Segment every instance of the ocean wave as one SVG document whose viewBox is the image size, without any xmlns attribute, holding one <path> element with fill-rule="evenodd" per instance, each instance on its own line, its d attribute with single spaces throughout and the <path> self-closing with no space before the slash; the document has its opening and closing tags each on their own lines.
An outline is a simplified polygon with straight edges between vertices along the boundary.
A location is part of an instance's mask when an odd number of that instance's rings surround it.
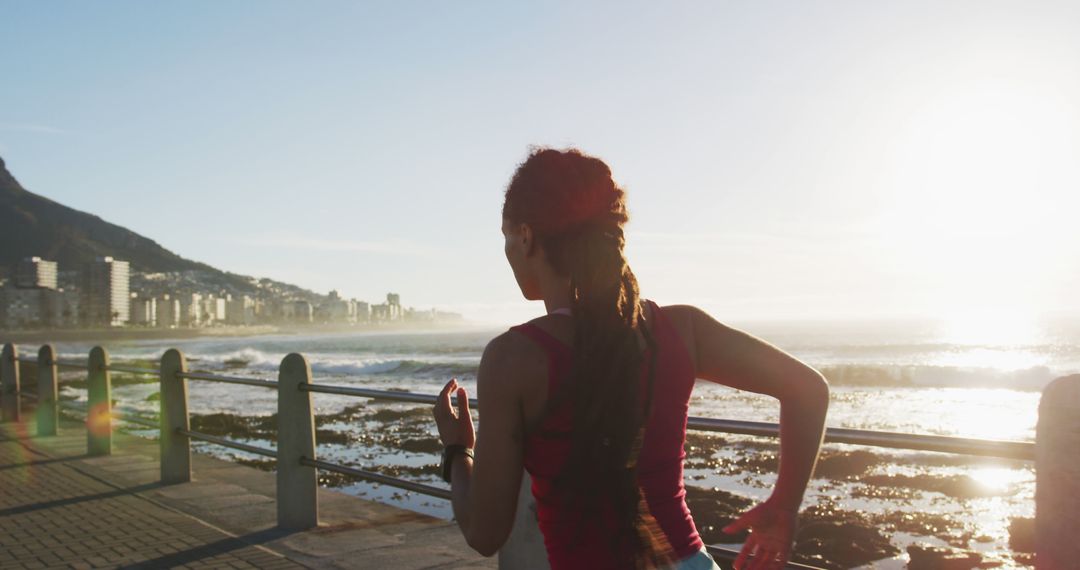
<svg viewBox="0 0 1080 570">
<path fill-rule="evenodd" d="M 833 364 L 816 367 L 830 383 L 841 386 L 922 387 L 1001 388 L 1020 390 L 1040 390 L 1057 377 L 1066 375 L 1067 371 L 1056 371 L 1046 366 L 1037 366 L 1012 370 L 1004 370 L 996 368 L 924 365 L 897 365 Z"/>
<path fill-rule="evenodd" d="M 1022 354 L 993 354 L 918 355 L 925 362 L 895 361 L 889 359 L 852 357 L 844 358 L 837 355 L 801 355 L 802 359 L 822 372 L 831 383 L 838 386 L 1002 388 L 1039 391 L 1055 378 L 1080 371 L 1080 364 L 1071 358 L 1072 352 L 1067 352 L 1052 359 L 1029 358 Z M 428 351 L 426 347 L 413 346 L 414 352 L 394 350 L 339 351 L 335 346 L 304 352 L 315 375 L 394 382 L 398 380 L 444 380 L 453 377 L 474 379 L 479 366 L 480 355 L 476 353 L 451 355 Z M 273 377 L 286 353 L 279 347 L 244 346 L 228 347 L 205 345 L 188 352 L 189 367 L 194 370 L 225 371 L 238 374 L 251 373 Z M 127 346 L 112 352 L 112 361 L 120 363 L 157 361 L 161 356 L 160 348 Z M 86 353 L 62 352 L 62 359 L 86 361 Z M 1012 367 L 984 365 L 989 363 L 1024 364 Z M 982 366 L 965 366 L 968 361 Z"/>
<path fill-rule="evenodd" d="M 444 361 L 434 360 L 388 358 L 380 357 L 364 359 L 352 358 L 342 355 L 308 354 L 307 357 L 313 373 L 336 376 L 382 376 L 423 377 L 427 378 L 476 375 L 479 362 Z M 246 370 L 264 372 L 276 371 L 281 363 L 281 356 L 250 348 L 227 353 L 210 355 L 194 355 L 190 358 L 191 368 L 210 369 L 232 369 L 238 371 Z"/>
</svg>

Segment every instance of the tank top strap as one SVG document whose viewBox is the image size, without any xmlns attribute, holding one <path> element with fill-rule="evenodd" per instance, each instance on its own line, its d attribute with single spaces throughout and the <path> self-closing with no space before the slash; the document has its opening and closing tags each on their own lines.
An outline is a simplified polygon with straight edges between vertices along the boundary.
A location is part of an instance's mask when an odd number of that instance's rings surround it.
<svg viewBox="0 0 1080 570">
<path fill-rule="evenodd" d="M 549 333 L 537 326 L 529 323 L 519 324 L 508 329 L 523 334 L 531 339 L 542 347 L 552 356 L 559 354 L 565 354 L 571 351 L 570 347 L 557 339 Z"/>
<path fill-rule="evenodd" d="M 654 336 L 662 346 L 667 343 L 671 346 L 669 354 L 675 354 L 674 358 L 681 360 L 689 366 L 693 371 L 694 362 L 690 352 L 690 348 L 686 345 L 676 327 L 676 326 L 654 301 L 648 300 L 647 302 L 651 305 L 653 320 L 653 332 Z"/>
<path fill-rule="evenodd" d="M 651 299 L 645 299 L 650 308 L 650 314 L 653 318 L 654 332 L 656 327 L 665 326 L 670 326 L 666 316 L 662 312 L 659 306 Z"/>
</svg>

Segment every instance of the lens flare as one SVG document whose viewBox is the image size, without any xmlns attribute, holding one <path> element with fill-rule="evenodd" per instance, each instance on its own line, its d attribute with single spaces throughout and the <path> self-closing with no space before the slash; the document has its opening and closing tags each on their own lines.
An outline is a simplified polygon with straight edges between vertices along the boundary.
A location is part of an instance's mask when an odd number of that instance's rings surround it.
<svg viewBox="0 0 1080 570">
<path fill-rule="evenodd" d="M 90 408 L 88 416 L 87 428 L 93 436 L 107 436 L 111 431 L 111 427 L 113 419 L 110 407 L 107 403 L 101 403 Z"/>
</svg>

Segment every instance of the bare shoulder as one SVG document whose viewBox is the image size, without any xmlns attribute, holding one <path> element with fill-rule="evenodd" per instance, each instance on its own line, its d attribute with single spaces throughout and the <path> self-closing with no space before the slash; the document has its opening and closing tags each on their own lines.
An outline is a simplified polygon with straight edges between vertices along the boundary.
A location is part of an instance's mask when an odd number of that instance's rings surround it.
<svg viewBox="0 0 1080 570">
<path fill-rule="evenodd" d="M 658 306 L 661 310 L 667 319 L 677 325 L 682 324 L 688 325 L 692 322 L 693 316 L 695 312 L 699 313 L 702 311 L 693 305 L 683 304 L 676 304 L 672 305 Z"/>
<path fill-rule="evenodd" d="M 487 361 L 494 365 L 510 363 L 535 351 L 536 345 L 522 334 L 512 330 L 508 330 L 495 337 L 487 343 L 483 352 L 482 362 Z"/>
<path fill-rule="evenodd" d="M 527 419 L 531 421 L 540 416 L 547 396 L 546 384 L 547 364 L 547 354 L 532 340 L 520 332 L 509 330 L 490 340 L 484 351 L 477 376 L 477 393 L 479 398 L 495 403 L 486 406 L 486 417 L 491 417 L 492 409 L 514 414 L 522 424 Z"/>
<path fill-rule="evenodd" d="M 664 313 L 671 320 L 677 324 L 689 329 L 691 333 L 695 332 L 705 325 L 719 326 L 725 328 L 732 328 L 720 322 L 704 310 L 694 305 L 684 304 L 661 307 Z"/>
<path fill-rule="evenodd" d="M 479 380 L 497 377 L 505 379 L 501 383 L 513 383 L 517 380 L 527 377 L 529 372 L 546 365 L 546 354 L 537 344 L 523 334 L 509 329 L 489 341 L 484 350 L 481 358 Z"/>
<path fill-rule="evenodd" d="M 675 305 L 656 306 L 662 313 L 662 317 L 670 323 L 676 331 L 695 365 L 697 361 L 697 353 L 693 327 L 694 317 L 694 312 L 700 310 L 690 305 L 679 304 Z M 651 323 L 653 327 L 656 323 Z"/>
</svg>

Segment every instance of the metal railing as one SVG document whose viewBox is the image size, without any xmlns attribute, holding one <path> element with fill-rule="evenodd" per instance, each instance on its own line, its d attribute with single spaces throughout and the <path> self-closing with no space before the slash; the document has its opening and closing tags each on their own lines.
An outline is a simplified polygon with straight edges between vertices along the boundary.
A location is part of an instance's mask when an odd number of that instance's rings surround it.
<svg viewBox="0 0 1080 570">
<path fill-rule="evenodd" d="M 163 355 L 160 370 L 111 364 L 103 347 L 95 347 L 86 362 L 57 359 L 51 345 L 42 346 L 38 359 L 18 357 L 15 345 L 4 346 L 2 376 L 4 421 L 19 417 L 18 397 L 32 395 L 19 389 L 17 362 L 38 364 L 39 406 L 52 403 L 87 414 L 87 423 L 98 422 L 99 429 L 89 431 L 88 446 L 90 454 L 111 454 L 111 419 L 160 429 L 162 482 L 170 483 L 191 481 L 190 443 L 192 439 L 275 459 L 278 482 L 278 523 L 281 528 L 296 529 L 310 528 L 318 525 L 317 470 L 329 471 L 442 499 L 451 499 L 448 489 L 317 459 L 313 409 L 310 394 L 330 394 L 391 402 L 434 405 L 438 397 L 432 395 L 313 383 L 307 359 L 296 353 L 284 357 L 277 380 L 189 371 L 183 354 L 173 348 Z M 273 449 L 243 443 L 189 429 L 186 380 L 217 382 L 278 390 L 278 447 Z M 1035 443 L 835 428 L 826 428 L 825 442 L 1034 461 Z M 157 376 L 161 385 L 159 423 L 112 409 L 108 398 L 111 372 Z M 779 424 L 772 423 L 689 417 L 687 427 L 692 430 L 766 437 L 779 437 Z M 88 398 L 86 407 L 57 400 L 57 367 L 87 369 Z M 58 419 L 51 405 L 37 415 L 40 435 L 55 434 Z M 709 550 L 715 556 L 730 560 L 738 553 L 710 545 Z M 478 409 L 480 403 L 473 398 L 469 404 Z M 812 568 L 792 563 L 791 568 Z"/>
</svg>

